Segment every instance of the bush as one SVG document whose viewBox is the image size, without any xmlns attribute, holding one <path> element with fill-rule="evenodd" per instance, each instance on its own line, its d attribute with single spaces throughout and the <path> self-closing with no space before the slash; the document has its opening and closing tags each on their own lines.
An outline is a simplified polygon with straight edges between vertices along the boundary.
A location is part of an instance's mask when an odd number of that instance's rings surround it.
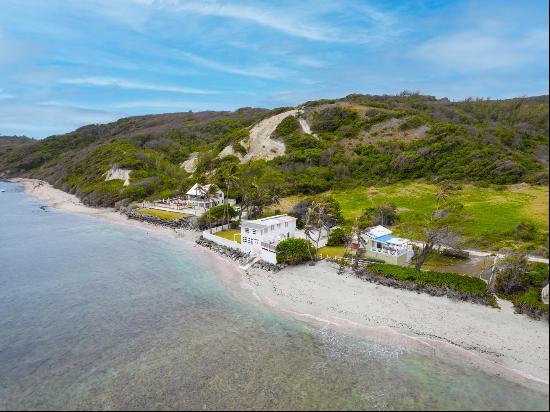
<svg viewBox="0 0 550 412">
<path fill-rule="evenodd" d="M 326 246 L 338 246 L 343 245 L 347 243 L 350 237 L 348 232 L 342 228 L 338 227 L 337 227 L 330 232 L 327 242 Z"/>
<path fill-rule="evenodd" d="M 515 295 L 512 300 L 515 308 L 517 312 L 521 313 L 525 313 L 534 318 L 540 318 L 548 315 L 549 311 L 549 305 L 545 304 L 541 301 L 541 290 L 538 288 L 533 288 L 528 291 L 520 294 Z"/>
<path fill-rule="evenodd" d="M 530 223 L 522 222 L 515 226 L 514 232 L 514 236 L 516 240 L 529 241 L 534 240 L 537 235 L 537 230 L 536 226 Z"/>
<path fill-rule="evenodd" d="M 312 244 L 304 239 L 290 238 L 280 242 L 276 247 L 277 257 L 277 263 L 284 263 L 294 265 L 305 262 L 310 260 L 310 254 L 315 257 L 316 251 Z M 309 243 L 309 252 L 308 249 L 308 243 Z"/>
<path fill-rule="evenodd" d="M 392 278 L 397 280 L 410 282 L 442 288 L 449 288 L 462 293 L 483 298 L 491 304 L 496 305 L 496 300 L 489 292 L 486 284 L 482 279 L 475 277 L 453 273 L 448 273 L 432 271 L 421 271 L 411 267 L 406 267 L 387 264 L 381 264 L 377 263 L 368 266 L 367 270 L 372 273 Z"/>
<path fill-rule="evenodd" d="M 272 134 L 272 138 L 282 138 L 301 130 L 300 125 L 298 120 L 295 116 L 289 115 L 282 120 L 276 128 Z"/>
<path fill-rule="evenodd" d="M 500 295 L 509 296 L 518 293 L 526 291 L 528 287 L 522 279 L 527 272 L 527 260 L 525 256 L 520 255 L 518 256 L 510 256 L 505 259 L 498 270 L 498 271 L 495 281 L 495 290 Z"/>
</svg>

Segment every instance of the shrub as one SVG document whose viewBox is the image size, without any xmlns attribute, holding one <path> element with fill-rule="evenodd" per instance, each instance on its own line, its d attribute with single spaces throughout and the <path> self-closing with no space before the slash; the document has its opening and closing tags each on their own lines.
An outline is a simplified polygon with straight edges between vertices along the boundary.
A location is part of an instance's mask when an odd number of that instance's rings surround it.
<svg viewBox="0 0 550 412">
<path fill-rule="evenodd" d="M 272 134 L 272 138 L 282 138 L 296 132 L 301 131 L 299 122 L 295 116 L 289 115 L 282 120 L 276 128 Z"/>
<path fill-rule="evenodd" d="M 522 222 L 515 226 L 514 231 L 514 237 L 518 240 L 526 241 L 530 241 L 535 239 L 537 234 L 537 230 L 536 226 L 530 223 Z"/>
<path fill-rule="evenodd" d="M 338 227 L 337 227 L 330 232 L 327 242 L 326 246 L 338 246 L 343 245 L 347 243 L 350 237 L 348 232 L 342 228 Z"/>
<path fill-rule="evenodd" d="M 510 256 L 505 259 L 498 270 L 498 273 L 495 280 L 495 289 L 498 294 L 507 296 L 526 291 L 528 287 L 522 279 L 525 275 L 527 271 L 527 260 L 525 256 L 521 255 L 517 256 Z"/>
<path fill-rule="evenodd" d="M 304 239 L 290 238 L 280 242 L 276 247 L 277 257 L 277 263 L 285 263 L 294 265 L 311 260 L 310 259 L 310 252 L 313 257 L 316 253 L 316 251 L 312 244 Z M 309 252 L 308 249 L 308 243 L 309 243 Z"/>
<path fill-rule="evenodd" d="M 482 279 L 475 277 L 453 273 L 448 273 L 432 271 L 421 271 L 411 267 L 395 266 L 397 265 L 375 263 L 366 267 L 369 272 L 402 281 L 408 281 L 418 284 L 422 284 L 440 288 L 449 288 L 468 295 L 484 298 L 489 304 L 496 305 L 496 300 L 489 292 L 486 284 Z"/>
</svg>

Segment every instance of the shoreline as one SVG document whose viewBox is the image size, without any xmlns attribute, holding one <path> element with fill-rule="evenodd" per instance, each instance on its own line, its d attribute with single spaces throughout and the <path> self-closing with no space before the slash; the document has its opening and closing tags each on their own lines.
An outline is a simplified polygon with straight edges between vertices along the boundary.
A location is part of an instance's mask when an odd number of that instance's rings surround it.
<svg viewBox="0 0 550 412">
<path fill-rule="evenodd" d="M 319 261 L 314 267 L 304 265 L 285 268 L 275 274 L 255 268 L 243 271 L 236 262 L 196 245 L 195 241 L 201 234 L 190 231 L 176 232 L 171 229 L 129 219 L 113 209 L 99 209 L 83 205 L 77 197 L 54 188 L 48 183 L 33 179 L 10 179 L 11 182 L 23 185 L 27 194 L 43 201 L 49 206 L 62 211 L 97 217 L 111 223 L 122 224 L 145 230 L 150 233 L 183 241 L 201 255 L 208 257 L 207 261 L 215 270 L 223 284 L 234 294 L 250 303 L 254 302 L 282 314 L 319 327 L 327 327 L 384 344 L 398 345 L 429 356 L 435 356 L 479 369 L 548 394 L 548 361 L 549 357 L 548 324 L 513 312 L 512 304 L 500 300 L 501 310 L 473 304 L 453 301 L 445 297 L 435 297 L 369 283 L 349 275 L 338 275 L 334 264 Z"/>
</svg>

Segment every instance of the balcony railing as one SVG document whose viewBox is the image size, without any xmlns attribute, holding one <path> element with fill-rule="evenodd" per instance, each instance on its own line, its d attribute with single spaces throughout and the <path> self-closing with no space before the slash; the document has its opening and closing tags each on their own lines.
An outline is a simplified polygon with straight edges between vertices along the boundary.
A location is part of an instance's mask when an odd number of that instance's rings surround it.
<svg viewBox="0 0 550 412">
<path fill-rule="evenodd" d="M 277 245 L 273 243 L 261 242 L 261 247 L 266 250 L 276 253 L 276 247 Z"/>
</svg>

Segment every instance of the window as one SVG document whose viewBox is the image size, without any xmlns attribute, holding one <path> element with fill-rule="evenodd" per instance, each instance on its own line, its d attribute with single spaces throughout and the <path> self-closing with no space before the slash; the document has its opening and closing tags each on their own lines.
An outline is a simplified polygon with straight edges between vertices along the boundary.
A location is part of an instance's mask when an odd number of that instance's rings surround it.
<svg viewBox="0 0 550 412">
<path fill-rule="evenodd" d="M 245 233 L 249 233 L 249 228 L 245 228 Z"/>
<path fill-rule="evenodd" d="M 281 228 L 281 224 L 279 224 L 281 223 L 277 224 L 277 228 L 280 229 Z"/>
<path fill-rule="evenodd" d="M 273 231 L 275 227 L 274 225 L 271 225 L 271 231 Z"/>
<path fill-rule="evenodd" d="M 252 234 L 256 234 L 256 229 L 253 229 L 252 232 Z"/>
</svg>

